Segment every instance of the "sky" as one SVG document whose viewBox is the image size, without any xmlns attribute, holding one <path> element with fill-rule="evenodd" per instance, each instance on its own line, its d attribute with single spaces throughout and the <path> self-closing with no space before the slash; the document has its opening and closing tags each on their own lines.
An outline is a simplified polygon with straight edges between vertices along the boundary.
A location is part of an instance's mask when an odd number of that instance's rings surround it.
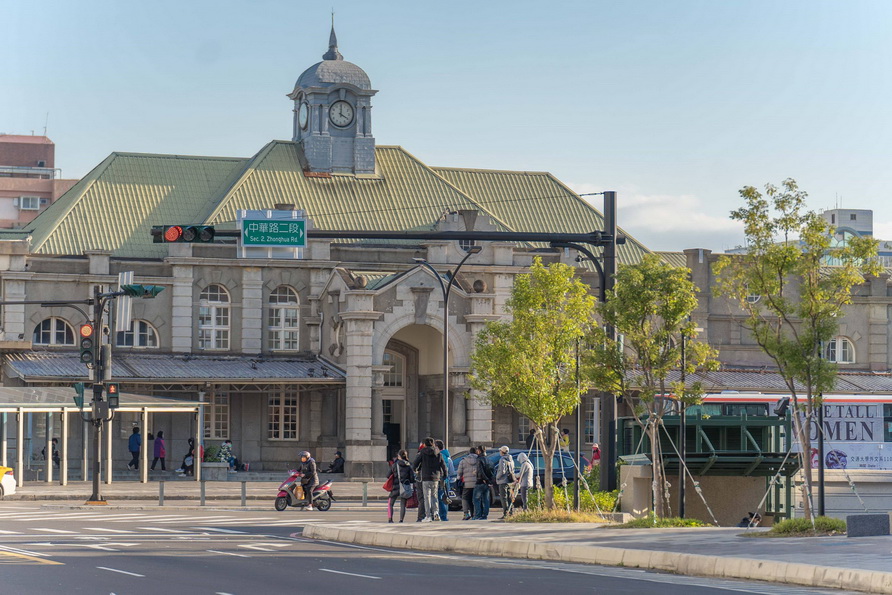
<svg viewBox="0 0 892 595">
<path fill-rule="evenodd" d="M 291 139 L 293 104 L 287 97 L 299 75 L 326 51 L 332 8 L 341 54 L 367 71 L 375 88 L 373 130 L 378 145 L 401 145 L 429 165 L 551 172 L 578 192 L 618 191 L 619 225 L 653 250 L 728 249 L 743 243 L 742 229 L 728 215 L 742 204 L 739 189 L 794 178 L 809 195 L 809 207 L 818 211 L 836 206 L 874 210 L 874 235 L 892 240 L 892 116 L 892 1 L 717 0 L 540 2 L 523 0 L 482 2 L 335 1 L 321 4 L 303 1 L 155 0 L 148 2 L 81 0 L 0 0 L 0 133 L 48 135 L 56 144 L 56 163 L 65 178 L 82 177 L 113 151 L 250 157 L 271 139 Z"/>
</svg>

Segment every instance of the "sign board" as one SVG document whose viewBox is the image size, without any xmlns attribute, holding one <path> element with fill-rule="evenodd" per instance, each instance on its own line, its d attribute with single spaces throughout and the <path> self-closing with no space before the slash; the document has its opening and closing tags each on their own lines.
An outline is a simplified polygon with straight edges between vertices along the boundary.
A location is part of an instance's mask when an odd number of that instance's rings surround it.
<svg viewBox="0 0 892 595">
<path fill-rule="evenodd" d="M 306 219 L 285 220 L 265 219 L 241 219 L 242 242 L 244 246 L 259 246 L 268 247 L 272 246 L 293 247 L 306 247 Z"/>
</svg>

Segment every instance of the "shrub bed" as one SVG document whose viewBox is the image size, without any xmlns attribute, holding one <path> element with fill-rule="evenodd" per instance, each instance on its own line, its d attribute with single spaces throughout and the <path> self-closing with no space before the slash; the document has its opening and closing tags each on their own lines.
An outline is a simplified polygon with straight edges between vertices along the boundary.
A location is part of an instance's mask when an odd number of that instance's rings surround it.
<svg viewBox="0 0 892 595">
<path fill-rule="evenodd" d="M 615 526 L 618 528 L 666 528 L 689 527 L 706 527 L 710 525 L 702 521 L 695 519 L 673 517 L 661 518 L 656 518 L 652 515 L 648 516 Z"/>
<path fill-rule="evenodd" d="M 606 521 L 596 513 L 588 512 L 578 512 L 561 509 L 545 510 L 547 509 L 532 509 L 525 511 L 517 512 L 509 516 L 505 522 L 520 523 L 605 523 Z"/>
<path fill-rule="evenodd" d="M 815 520 L 814 527 L 808 518 L 796 518 L 783 520 L 773 525 L 769 531 L 761 532 L 750 532 L 743 535 L 747 537 L 807 537 L 839 535 L 846 533 L 846 524 L 844 520 L 819 515 Z"/>
</svg>

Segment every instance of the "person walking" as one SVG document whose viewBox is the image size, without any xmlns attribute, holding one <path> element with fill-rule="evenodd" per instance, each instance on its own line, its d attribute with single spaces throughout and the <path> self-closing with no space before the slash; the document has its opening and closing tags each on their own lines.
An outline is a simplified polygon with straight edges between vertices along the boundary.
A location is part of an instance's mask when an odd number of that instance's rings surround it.
<svg viewBox="0 0 892 595">
<path fill-rule="evenodd" d="M 161 465 L 161 470 L 166 471 L 165 461 L 166 453 L 165 443 L 163 437 L 163 431 L 158 431 L 155 437 L 154 444 L 154 457 L 150 469 L 154 471 L 157 463 L 160 459 Z"/>
<path fill-rule="evenodd" d="M 491 501 L 490 487 L 494 478 L 493 470 L 486 456 L 486 448 L 482 445 L 477 445 L 477 479 L 473 495 L 475 514 L 474 520 L 487 520 Z"/>
<path fill-rule="evenodd" d="M 503 511 L 502 519 L 507 518 L 512 501 L 511 487 L 516 481 L 514 461 L 509 453 L 510 448 L 506 445 L 502 445 L 499 450 L 501 456 L 498 463 L 495 481 L 498 491 L 501 504 Z"/>
<path fill-rule="evenodd" d="M 393 486 L 388 499 L 388 523 L 393 523 L 394 504 L 398 499 L 400 502 L 400 523 L 404 522 L 407 498 L 403 497 L 409 489 L 414 493 L 415 474 L 408 460 L 408 452 L 404 449 L 399 451 L 397 458 L 393 464 L 390 473 L 393 478 Z"/>
<path fill-rule="evenodd" d="M 448 450 L 442 440 L 436 440 L 435 445 L 440 451 L 446 466 L 446 473 L 439 483 L 438 488 L 438 493 L 439 515 L 441 521 L 448 521 L 448 516 L 449 506 L 446 501 L 448 493 L 451 489 L 456 477 L 456 471 L 454 463 Z"/>
<path fill-rule="evenodd" d="M 520 464 L 520 468 L 517 480 L 517 484 L 519 488 L 519 497 L 521 501 L 522 510 L 528 510 L 527 494 L 528 490 L 533 487 L 533 477 L 534 471 L 533 466 L 526 453 L 520 453 L 518 456 L 518 461 Z"/>
<path fill-rule="evenodd" d="M 477 477 L 478 458 L 476 447 L 471 447 L 468 455 L 462 458 L 456 471 L 459 483 L 462 485 L 462 494 L 461 492 L 462 504 L 463 520 L 471 520 L 475 515 L 474 501 L 473 496 L 475 489 Z"/>
<path fill-rule="evenodd" d="M 439 521 L 438 487 L 440 479 L 446 474 L 447 470 L 441 452 L 435 447 L 433 438 L 428 437 L 423 440 L 424 447 L 413 461 L 412 466 L 421 477 L 423 498 L 425 503 L 426 515 L 421 522 Z"/>
<path fill-rule="evenodd" d="M 139 458 L 142 441 L 142 438 L 139 427 L 133 427 L 131 436 L 129 437 L 128 444 L 128 449 L 132 457 L 131 461 L 128 464 L 128 469 L 133 469 L 138 470 L 139 466 Z"/>
</svg>

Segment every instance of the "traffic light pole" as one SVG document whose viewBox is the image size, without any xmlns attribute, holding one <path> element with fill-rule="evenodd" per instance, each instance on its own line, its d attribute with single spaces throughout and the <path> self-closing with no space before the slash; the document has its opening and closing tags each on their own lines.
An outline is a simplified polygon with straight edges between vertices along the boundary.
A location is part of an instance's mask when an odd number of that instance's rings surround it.
<svg viewBox="0 0 892 595">
<path fill-rule="evenodd" d="M 105 372 L 102 357 L 102 319 L 106 298 L 103 298 L 98 285 L 94 289 L 92 325 L 96 336 L 94 343 L 94 375 L 92 413 L 89 420 L 93 426 L 93 460 L 92 493 L 86 504 L 91 505 L 103 505 L 107 504 L 100 492 L 101 460 L 102 424 L 111 420 L 114 411 L 109 411 L 107 404 L 103 407 L 103 385 Z"/>
</svg>

